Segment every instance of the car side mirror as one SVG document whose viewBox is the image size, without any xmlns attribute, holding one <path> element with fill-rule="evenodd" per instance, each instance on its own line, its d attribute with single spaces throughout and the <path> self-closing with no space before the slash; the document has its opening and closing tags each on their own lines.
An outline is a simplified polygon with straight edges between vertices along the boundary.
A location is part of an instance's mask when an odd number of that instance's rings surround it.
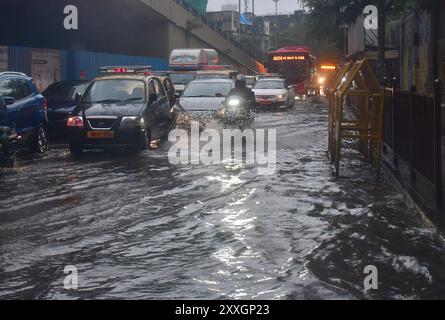
<svg viewBox="0 0 445 320">
<path fill-rule="evenodd" d="M 157 100 L 157 95 L 155 93 L 151 93 L 149 96 L 149 102 L 152 103 L 156 102 Z"/>
<path fill-rule="evenodd" d="M 3 100 L 6 105 L 10 105 L 14 104 L 15 100 L 13 97 L 12 97 L 7 96 L 3 97 Z"/>
<path fill-rule="evenodd" d="M 75 98 L 75 103 L 78 104 L 81 102 L 82 96 L 80 93 L 76 93 Z"/>
</svg>

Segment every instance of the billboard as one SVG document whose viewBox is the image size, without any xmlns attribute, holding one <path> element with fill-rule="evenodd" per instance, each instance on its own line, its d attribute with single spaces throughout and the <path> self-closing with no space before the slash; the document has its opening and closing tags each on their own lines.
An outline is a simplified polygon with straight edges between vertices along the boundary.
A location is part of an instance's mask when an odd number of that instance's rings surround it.
<svg viewBox="0 0 445 320">
<path fill-rule="evenodd" d="M 6 71 L 9 69 L 8 60 L 8 47 L 4 46 L 0 46 L 0 72 Z"/>
<path fill-rule="evenodd" d="M 32 77 L 36 84 L 38 88 L 42 91 L 47 88 L 51 84 L 61 80 L 61 56 L 59 50 L 41 49 L 31 49 L 31 69 Z"/>
</svg>

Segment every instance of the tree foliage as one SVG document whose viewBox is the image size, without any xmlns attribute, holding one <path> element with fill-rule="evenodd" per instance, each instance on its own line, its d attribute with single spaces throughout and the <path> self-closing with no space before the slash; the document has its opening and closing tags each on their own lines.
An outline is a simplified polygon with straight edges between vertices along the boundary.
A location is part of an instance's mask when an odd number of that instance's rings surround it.
<svg viewBox="0 0 445 320">
<path fill-rule="evenodd" d="M 309 17 L 311 30 L 315 36 L 321 38 L 340 39 L 342 32 L 342 27 L 355 21 L 363 12 L 364 8 L 368 5 L 375 5 L 384 9 L 387 18 L 390 19 L 398 18 L 406 13 L 416 7 L 421 7 L 426 8 L 430 6 L 434 0 L 300 0 L 309 13 Z"/>
<path fill-rule="evenodd" d="M 331 60 L 336 61 L 342 56 L 342 47 L 341 38 L 341 33 L 339 38 L 331 37 L 314 37 L 312 32 L 311 21 L 307 15 L 302 15 L 297 18 L 295 22 L 287 27 L 287 29 L 281 30 L 278 39 L 278 48 L 282 47 L 298 45 L 303 45 L 309 47 L 312 53 L 322 61 Z"/>
</svg>

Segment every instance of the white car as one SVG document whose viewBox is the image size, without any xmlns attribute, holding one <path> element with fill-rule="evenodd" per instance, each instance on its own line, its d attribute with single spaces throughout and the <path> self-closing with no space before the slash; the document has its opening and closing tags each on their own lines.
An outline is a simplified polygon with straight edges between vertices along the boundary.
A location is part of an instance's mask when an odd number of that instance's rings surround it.
<svg viewBox="0 0 445 320">
<path fill-rule="evenodd" d="M 293 88 L 287 85 L 286 79 L 276 78 L 266 78 L 258 81 L 253 89 L 256 99 L 257 106 L 260 108 L 273 110 L 278 109 L 283 109 L 292 108 L 295 104 L 295 92 Z"/>
</svg>

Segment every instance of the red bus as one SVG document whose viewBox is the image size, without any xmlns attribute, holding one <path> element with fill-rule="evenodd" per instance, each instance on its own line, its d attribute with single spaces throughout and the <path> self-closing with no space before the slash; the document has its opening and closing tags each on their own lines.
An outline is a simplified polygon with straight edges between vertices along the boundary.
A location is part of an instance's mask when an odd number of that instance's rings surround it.
<svg viewBox="0 0 445 320">
<path fill-rule="evenodd" d="M 293 86 L 297 95 L 304 96 L 317 95 L 320 91 L 320 87 L 317 83 L 316 72 L 316 58 L 312 56 L 310 51 L 307 47 L 301 46 L 297 46 L 295 47 L 285 47 L 268 53 L 268 62 L 267 67 L 269 73 L 275 73 L 279 74 L 285 78 L 291 86 Z"/>
</svg>

